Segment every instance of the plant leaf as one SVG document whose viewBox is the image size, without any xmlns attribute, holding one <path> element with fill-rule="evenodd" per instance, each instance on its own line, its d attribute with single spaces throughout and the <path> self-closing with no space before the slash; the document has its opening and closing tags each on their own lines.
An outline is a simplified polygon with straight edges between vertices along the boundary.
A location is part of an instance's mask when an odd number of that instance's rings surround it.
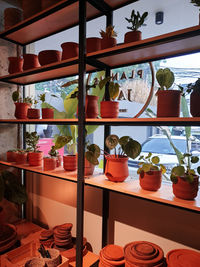
<svg viewBox="0 0 200 267">
<path fill-rule="evenodd" d="M 119 139 L 117 135 L 110 135 L 106 138 L 105 143 L 106 145 L 110 150 L 115 148 L 118 144 L 119 143 Z"/>
</svg>

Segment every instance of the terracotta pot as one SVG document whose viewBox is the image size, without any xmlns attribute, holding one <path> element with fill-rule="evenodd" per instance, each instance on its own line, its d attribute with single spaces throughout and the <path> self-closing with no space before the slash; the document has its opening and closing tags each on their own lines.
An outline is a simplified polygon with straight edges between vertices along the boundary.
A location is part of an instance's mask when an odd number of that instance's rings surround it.
<svg viewBox="0 0 200 267">
<path fill-rule="evenodd" d="M 75 171 L 77 168 L 77 156 L 75 155 L 64 155 L 63 158 L 63 168 L 67 171 Z"/>
<path fill-rule="evenodd" d="M 70 58 L 77 57 L 79 53 L 79 45 L 77 43 L 73 42 L 66 42 L 61 44 L 62 50 L 62 60 L 68 59 Z"/>
<path fill-rule="evenodd" d="M 41 0 L 41 6 L 43 10 L 53 5 L 58 3 L 60 1 L 56 0 Z"/>
<path fill-rule="evenodd" d="M 157 101 L 157 117 L 179 117 L 180 113 L 180 107 L 181 91 L 175 90 L 159 90 L 157 93 L 158 98 Z"/>
<path fill-rule="evenodd" d="M 54 117 L 54 110 L 50 108 L 42 108 L 42 119 L 53 119 Z"/>
<path fill-rule="evenodd" d="M 119 102 L 113 101 L 101 101 L 100 105 L 101 109 L 101 117 L 104 118 L 117 118 L 119 113 Z"/>
<path fill-rule="evenodd" d="M 132 31 L 125 33 L 124 38 L 124 43 L 128 43 L 132 42 L 139 41 L 142 39 L 142 35 L 141 31 Z"/>
<path fill-rule="evenodd" d="M 124 255 L 123 248 L 117 245 L 110 244 L 106 246 L 100 251 L 100 265 L 103 266 L 124 266 L 125 261 L 124 259 Z"/>
<path fill-rule="evenodd" d="M 29 0 L 22 0 L 22 4 L 23 14 L 24 19 L 26 19 L 32 16 L 41 11 L 41 0 L 33 0 L 35 1 Z"/>
<path fill-rule="evenodd" d="M 56 158 L 56 167 L 60 167 L 62 164 L 62 156 L 60 155 L 59 154 Z"/>
<path fill-rule="evenodd" d="M 28 161 L 30 166 L 42 166 L 43 160 L 43 152 L 41 151 L 37 152 L 29 152 L 28 155 Z"/>
<path fill-rule="evenodd" d="M 190 96 L 190 112 L 193 117 L 200 117 L 200 104 L 199 106 L 200 100 L 200 94 L 198 93 L 192 92 Z"/>
<path fill-rule="evenodd" d="M 51 64 L 52 63 L 61 61 L 61 51 L 55 50 L 45 50 L 40 52 L 39 51 L 38 58 L 39 62 L 41 66 L 48 64 Z"/>
<path fill-rule="evenodd" d="M 97 118 L 99 114 L 98 107 L 98 101 L 99 97 L 98 96 L 88 95 L 86 97 L 87 101 L 86 99 L 87 104 L 86 113 L 86 118 Z"/>
<path fill-rule="evenodd" d="M 87 53 L 95 52 L 96 51 L 101 50 L 101 38 L 95 37 L 90 37 L 92 38 L 87 38 L 86 41 L 86 47 Z"/>
<path fill-rule="evenodd" d="M 142 189 L 150 191 L 157 191 L 161 186 L 162 176 L 162 172 L 160 171 L 150 171 L 148 172 L 144 172 L 140 173 L 139 178 L 140 185 L 142 188 Z"/>
<path fill-rule="evenodd" d="M 118 156 L 118 157 L 114 155 L 109 155 L 107 156 L 106 157 L 107 162 L 106 160 L 105 174 L 108 179 L 109 180 L 115 182 L 122 182 L 129 176 L 128 163 L 128 157 L 124 156 Z"/>
<path fill-rule="evenodd" d="M 162 249 L 157 245 L 153 243 L 145 241 L 137 241 L 127 244 L 124 248 L 124 254 L 126 265 L 124 266 L 143 266 L 148 267 L 157 266 L 164 266 L 164 253 Z"/>
<path fill-rule="evenodd" d="M 23 71 L 23 65 L 24 59 L 20 57 L 8 57 L 9 63 L 8 70 L 9 74 L 11 74 L 21 72 Z"/>
<path fill-rule="evenodd" d="M 55 170 L 57 166 L 57 161 L 56 157 L 45 157 L 43 160 L 43 167 L 44 171 L 48 171 Z"/>
<path fill-rule="evenodd" d="M 16 151 L 7 151 L 6 156 L 7 154 L 7 161 L 10 162 L 16 162 L 16 156 L 18 152 Z"/>
<path fill-rule="evenodd" d="M 178 198 L 188 200 L 192 200 L 197 196 L 198 190 L 199 178 L 198 176 L 194 176 L 194 181 L 191 183 L 187 182 L 184 178 L 185 177 L 178 177 L 178 182 L 175 184 L 174 182 L 172 186 L 173 188 L 173 194 Z"/>
<path fill-rule="evenodd" d="M 168 252 L 166 256 L 167 266 L 169 267 L 186 266 L 195 267 L 199 266 L 200 260 L 200 253 L 196 251 L 188 249 L 176 249 Z"/>
<path fill-rule="evenodd" d="M 27 157 L 28 153 L 22 153 L 18 152 L 16 155 L 16 164 L 26 164 L 27 162 Z"/>
<path fill-rule="evenodd" d="M 29 107 L 30 109 L 30 104 L 26 103 L 15 103 L 15 117 L 18 119 L 27 119 L 27 114 Z"/>
<path fill-rule="evenodd" d="M 22 21 L 23 17 L 22 12 L 20 9 L 14 8 L 6 8 L 4 11 L 4 29 L 6 30 Z"/>
<path fill-rule="evenodd" d="M 39 61 L 38 60 L 38 56 L 34 54 L 24 54 L 23 57 L 24 59 L 23 70 L 26 70 L 34 68 L 40 67 Z"/>
<path fill-rule="evenodd" d="M 30 119 L 39 119 L 40 117 L 40 110 L 35 108 L 29 108 L 27 113 L 27 117 Z"/>
<path fill-rule="evenodd" d="M 111 37 L 109 38 L 102 38 L 101 43 L 101 49 L 111 48 L 112 47 L 116 46 L 117 42 L 116 38 Z"/>
<path fill-rule="evenodd" d="M 95 167 L 96 166 L 91 163 L 85 158 L 84 172 L 84 176 L 89 176 L 93 175 Z"/>
</svg>

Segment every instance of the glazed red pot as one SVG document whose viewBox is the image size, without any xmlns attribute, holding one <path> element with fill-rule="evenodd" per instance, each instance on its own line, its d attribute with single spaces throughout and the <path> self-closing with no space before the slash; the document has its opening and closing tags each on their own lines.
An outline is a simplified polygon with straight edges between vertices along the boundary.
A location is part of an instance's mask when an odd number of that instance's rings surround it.
<svg viewBox="0 0 200 267">
<path fill-rule="evenodd" d="M 56 0 L 41 0 L 41 6 L 43 10 L 53 5 L 58 3 L 60 1 Z"/>
<path fill-rule="evenodd" d="M 86 110 L 86 118 L 97 118 L 99 114 L 98 107 L 98 101 L 99 97 L 98 96 L 88 95 L 86 97 L 87 100 L 86 101 L 87 105 Z"/>
<path fill-rule="evenodd" d="M 41 151 L 37 152 L 29 152 L 28 155 L 28 161 L 30 166 L 42 166 L 43 160 L 43 152 Z"/>
<path fill-rule="evenodd" d="M 22 153 L 18 152 L 16 155 L 16 164 L 26 164 L 27 162 L 27 157 L 28 153 Z"/>
<path fill-rule="evenodd" d="M 75 155 L 64 155 L 63 158 L 63 168 L 67 171 L 75 171 L 77 168 L 77 156 Z"/>
<path fill-rule="evenodd" d="M 195 267 L 199 266 L 200 260 L 200 253 L 196 251 L 188 249 L 176 249 L 168 252 L 166 256 L 167 266 L 169 267 L 186 266 Z"/>
<path fill-rule="evenodd" d="M 18 152 L 16 151 L 7 151 L 6 155 L 7 157 L 7 161 L 10 162 L 16 162 L 16 156 Z"/>
<path fill-rule="evenodd" d="M 26 70 L 34 68 L 40 67 L 39 60 L 38 61 L 38 56 L 34 54 L 24 54 L 23 57 L 24 59 L 23 70 Z"/>
<path fill-rule="evenodd" d="M 30 119 L 39 119 L 40 117 L 40 110 L 35 108 L 29 108 L 27 113 L 27 117 Z"/>
<path fill-rule="evenodd" d="M 200 94 L 198 93 L 192 92 L 190 96 L 190 112 L 193 117 L 200 117 L 200 104 L 199 106 L 200 100 Z"/>
<path fill-rule="evenodd" d="M 175 90 L 159 90 L 157 93 L 157 117 L 179 117 L 180 113 L 180 107 L 181 91 Z"/>
<path fill-rule="evenodd" d="M 119 102 L 113 101 L 101 101 L 100 105 L 101 111 L 101 117 L 104 118 L 117 118 L 119 113 Z"/>
<path fill-rule="evenodd" d="M 62 55 L 61 51 L 55 50 L 45 50 L 40 52 L 39 51 L 38 58 L 39 62 L 41 66 L 48 64 L 51 64 L 52 63 L 61 61 L 61 55 Z"/>
<path fill-rule="evenodd" d="M 18 119 L 27 119 L 27 114 L 29 107 L 30 109 L 30 104 L 26 103 L 15 103 L 15 117 Z"/>
<path fill-rule="evenodd" d="M 9 63 L 8 70 L 9 74 L 11 74 L 21 72 L 23 71 L 23 65 L 24 59 L 20 57 L 8 57 Z"/>
<path fill-rule="evenodd" d="M 62 50 L 62 60 L 68 59 L 70 58 L 77 57 L 79 53 L 79 45 L 77 43 L 73 42 L 66 42 L 61 44 Z"/>
<path fill-rule="evenodd" d="M 95 37 L 90 37 L 92 38 L 87 38 L 86 41 L 86 47 L 87 53 L 95 52 L 96 51 L 101 50 L 101 38 Z"/>
<path fill-rule="evenodd" d="M 150 191 L 157 191 L 161 186 L 162 176 L 162 172 L 160 171 L 158 171 L 154 170 L 156 171 L 142 172 L 140 173 L 139 178 L 140 185 L 142 188 L 142 189 Z"/>
<path fill-rule="evenodd" d="M 198 192 L 199 178 L 198 176 L 194 176 L 194 181 L 191 183 L 187 182 L 184 178 L 185 177 L 178 177 L 178 182 L 175 184 L 174 182 L 172 186 L 173 188 L 173 194 L 178 198 L 188 200 L 192 200 L 196 197 Z"/>
<path fill-rule="evenodd" d="M 62 156 L 60 155 L 59 154 L 56 158 L 56 166 L 59 167 L 62 165 Z"/>
<path fill-rule="evenodd" d="M 141 31 L 132 31 L 125 33 L 124 38 L 124 43 L 128 43 L 132 42 L 139 41 L 142 39 L 142 35 Z"/>
<path fill-rule="evenodd" d="M 129 176 L 128 163 L 128 157 L 124 156 L 122 156 L 108 155 L 107 157 L 106 155 L 106 160 L 105 175 L 108 179 L 109 180 L 115 182 L 122 182 Z"/>
<path fill-rule="evenodd" d="M 4 11 L 4 29 L 6 30 L 22 21 L 23 16 L 22 15 L 22 11 L 20 9 L 14 8 L 6 8 Z"/>
<path fill-rule="evenodd" d="M 44 171 L 48 171 L 55 170 L 57 166 L 57 161 L 56 157 L 44 157 L 43 162 L 43 167 Z"/>
<path fill-rule="evenodd" d="M 110 37 L 106 38 L 102 38 L 101 43 L 101 49 L 104 49 L 116 46 L 117 42 L 116 38 Z"/>
<path fill-rule="evenodd" d="M 50 108 L 42 108 L 42 119 L 53 119 L 54 117 L 54 110 Z"/>
<path fill-rule="evenodd" d="M 22 0 L 23 17 L 25 19 L 26 19 L 32 16 L 41 11 L 41 0 L 33 0 L 35 1 L 29 0 Z"/>
</svg>

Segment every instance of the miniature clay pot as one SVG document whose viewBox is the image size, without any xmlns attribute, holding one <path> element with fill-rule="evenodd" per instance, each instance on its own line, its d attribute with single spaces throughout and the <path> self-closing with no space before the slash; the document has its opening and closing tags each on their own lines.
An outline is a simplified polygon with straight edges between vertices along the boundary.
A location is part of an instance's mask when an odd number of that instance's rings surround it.
<svg viewBox="0 0 200 267">
<path fill-rule="evenodd" d="M 106 246 L 100 251 L 100 265 L 103 266 L 124 266 L 125 263 L 124 256 L 123 248 L 120 246 L 112 244 L 110 244 Z"/>
<path fill-rule="evenodd" d="M 4 11 L 4 29 L 6 30 L 22 21 L 23 17 L 22 12 L 20 9 L 14 8 L 6 8 Z"/>
<path fill-rule="evenodd" d="M 190 112 L 193 117 L 200 117 L 200 104 L 199 106 L 200 100 L 200 94 L 198 93 L 192 92 L 190 95 Z"/>
<path fill-rule="evenodd" d="M 43 10 L 53 5 L 58 3 L 60 1 L 56 0 L 41 0 L 41 4 L 42 10 Z"/>
<path fill-rule="evenodd" d="M 107 157 L 106 155 L 106 160 L 105 175 L 108 179 L 109 180 L 115 182 L 122 182 L 129 176 L 128 163 L 128 157 L 124 156 L 122 156 L 108 155 Z"/>
<path fill-rule="evenodd" d="M 7 151 L 6 155 L 7 157 L 7 161 L 10 162 L 16 162 L 17 151 Z"/>
<path fill-rule="evenodd" d="M 117 118 L 119 113 L 119 102 L 113 101 L 101 101 L 100 103 L 101 113 L 101 117 L 104 118 Z"/>
<path fill-rule="evenodd" d="M 154 170 L 156 171 L 142 172 L 140 173 L 139 178 L 140 185 L 142 188 L 142 189 L 150 191 L 157 191 L 161 186 L 162 176 L 162 172 L 160 171 L 158 171 Z"/>
<path fill-rule="evenodd" d="M 27 112 L 27 115 L 28 119 L 39 119 L 40 117 L 40 110 L 35 108 L 29 108 Z"/>
<path fill-rule="evenodd" d="M 60 155 L 59 154 L 56 158 L 56 167 L 60 167 L 62 164 L 62 156 Z"/>
<path fill-rule="evenodd" d="M 54 110 L 50 108 L 42 108 L 42 119 L 53 119 L 54 117 Z"/>
<path fill-rule="evenodd" d="M 40 52 L 39 51 L 38 58 L 39 62 L 41 66 L 48 64 L 51 64 L 52 63 L 61 61 L 61 51 L 55 50 L 45 50 Z"/>
<path fill-rule="evenodd" d="M 158 96 L 157 103 L 157 117 L 179 117 L 180 113 L 180 107 L 181 91 L 175 90 L 159 90 L 157 93 L 157 98 Z"/>
<path fill-rule="evenodd" d="M 77 57 L 79 53 L 79 45 L 77 43 L 73 42 L 66 42 L 61 44 L 62 50 L 62 60 L 65 60 L 70 58 Z"/>
<path fill-rule="evenodd" d="M 43 152 L 41 151 L 37 151 L 39 152 L 29 152 L 28 155 L 28 161 L 30 166 L 42 166 L 43 160 Z"/>
<path fill-rule="evenodd" d="M 40 67 L 39 61 L 38 60 L 38 56 L 34 54 L 24 54 L 23 57 L 24 59 L 23 70 L 26 70 L 34 68 Z"/>
<path fill-rule="evenodd" d="M 35 1 L 29 0 L 22 0 L 23 17 L 25 19 L 26 19 L 32 16 L 41 11 L 41 0 L 33 0 Z"/>
<path fill-rule="evenodd" d="M 167 266 L 169 267 L 186 266 L 195 267 L 199 266 L 200 260 L 200 253 L 196 251 L 188 249 L 176 249 L 168 252 L 166 256 Z"/>
<path fill-rule="evenodd" d="M 44 157 L 43 162 L 43 167 L 44 171 L 48 171 L 55 170 L 57 166 L 57 161 L 56 157 Z"/>
<path fill-rule="evenodd" d="M 141 31 L 132 31 L 125 33 L 124 38 L 124 43 L 128 43 L 132 42 L 139 41 L 142 39 L 142 35 Z"/>
<path fill-rule="evenodd" d="M 86 97 L 87 101 L 86 99 L 87 106 L 86 111 L 86 118 L 97 118 L 99 113 L 98 108 L 98 101 L 99 97 L 98 96 L 88 95 Z"/>
<path fill-rule="evenodd" d="M 188 200 L 192 200 L 196 197 L 198 192 L 199 176 L 194 176 L 194 181 L 191 183 L 187 182 L 184 178 L 185 177 L 178 177 L 178 182 L 175 184 L 174 182 L 172 186 L 173 188 L 173 194 L 178 198 Z"/>
<path fill-rule="evenodd" d="M 15 117 L 18 119 L 27 119 L 27 114 L 29 107 L 30 109 L 30 104 L 26 103 L 15 103 Z"/>
<path fill-rule="evenodd" d="M 9 74 L 11 74 L 21 72 L 23 71 L 23 65 L 24 59 L 21 57 L 8 57 L 9 63 L 8 70 Z"/>
<path fill-rule="evenodd" d="M 110 37 L 106 38 L 102 38 L 101 41 L 101 49 L 102 49 L 110 48 L 116 46 L 117 42 L 116 38 Z"/>
<path fill-rule="evenodd" d="M 89 176 L 93 175 L 95 167 L 96 166 L 91 163 L 85 158 L 84 172 L 84 176 Z"/>
<path fill-rule="evenodd" d="M 63 158 L 63 168 L 67 171 L 75 171 L 77 168 L 77 156 L 75 155 L 64 155 Z"/>
<path fill-rule="evenodd" d="M 101 38 L 95 37 L 90 37 L 92 38 L 87 38 L 86 41 L 86 47 L 87 53 L 95 52 L 96 51 L 101 50 L 101 40 L 102 42 Z"/>
<path fill-rule="evenodd" d="M 26 153 L 22 153 L 18 152 L 16 155 L 16 164 L 26 164 L 27 162 L 27 157 L 28 153 L 24 152 Z"/>
</svg>

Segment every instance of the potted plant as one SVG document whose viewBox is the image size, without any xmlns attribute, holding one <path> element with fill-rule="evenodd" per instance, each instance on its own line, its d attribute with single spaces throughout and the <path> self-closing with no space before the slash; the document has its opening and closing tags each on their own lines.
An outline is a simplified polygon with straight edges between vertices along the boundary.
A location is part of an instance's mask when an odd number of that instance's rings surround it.
<svg viewBox="0 0 200 267">
<path fill-rule="evenodd" d="M 109 48 L 115 46 L 116 46 L 117 42 L 116 38 L 114 37 L 117 37 L 117 33 L 114 30 L 114 26 L 110 25 L 109 25 L 104 32 L 102 29 L 100 32 L 101 38 L 102 36 L 101 45 L 101 49 L 104 49 Z"/>
<path fill-rule="evenodd" d="M 27 151 L 23 149 L 19 149 L 16 154 L 16 164 L 26 164 L 27 163 L 27 159 L 28 153 Z"/>
<path fill-rule="evenodd" d="M 148 12 L 144 12 L 141 16 L 138 10 L 136 14 L 135 10 L 132 10 L 130 18 L 125 18 L 128 22 L 132 24 L 133 25 L 129 26 L 126 27 L 132 31 L 125 33 L 124 40 L 125 43 L 127 43 L 141 40 L 142 39 L 142 35 L 141 31 L 138 31 L 138 30 L 141 26 L 145 26 L 144 22 L 148 15 Z"/>
<path fill-rule="evenodd" d="M 16 162 L 17 149 L 12 149 L 14 150 L 8 150 L 6 154 L 7 160 L 9 162 Z"/>
<path fill-rule="evenodd" d="M 15 106 L 15 117 L 18 119 L 27 119 L 27 112 L 32 103 L 32 99 L 30 97 L 26 97 L 24 98 L 20 97 L 20 95 L 18 91 L 14 91 L 12 95 L 12 98 L 14 102 Z"/>
<path fill-rule="evenodd" d="M 160 68 L 156 73 L 156 77 L 157 81 L 160 86 L 156 94 L 157 96 L 157 117 L 179 117 L 180 113 L 180 107 L 181 91 L 179 90 L 169 90 L 169 89 L 173 84 L 175 79 L 174 74 L 169 68 L 165 68 L 165 69 Z"/>
<path fill-rule="evenodd" d="M 115 101 L 114 101 L 118 95 L 119 93 L 119 84 L 116 82 L 111 81 L 111 77 L 107 77 L 99 81 L 99 88 L 102 89 L 107 84 L 109 85 L 105 88 L 108 89 L 109 99 L 111 100 L 105 101 L 106 100 L 100 102 L 101 116 L 103 118 L 116 118 L 118 117 L 119 109 L 119 102 Z"/>
<path fill-rule="evenodd" d="M 145 190 L 153 191 L 157 191 L 161 186 L 162 177 L 162 173 L 164 173 L 167 171 L 166 170 L 165 166 L 161 164 L 159 165 L 160 160 L 158 156 L 152 156 L 152 153 L 148 153 L 148 155 L 147 156 L 141 155 L 139 158 L 139 160 L 143 160 L 143 162 L 139 162 L 140 167 L 137 172 L 139 174 L 139 178 L 140 186 Z"/>
<path fill-rule="evenodd" d="M 32 99 L 31 107 L 29 107 L 27 113 L 27 117 L 30 119 L 39 119 L 40 117 L 40 110 L 36 108 L 36 106 L 38 102 L 36 99 Z M 32 105 L 34 105 L 34 108 L 32 108 Z"/>
<path fill-rule="evenodd" d="M 42 110 L 42 119 L 53 119 L 54 117 L 54 109 L 50 107 L 50 102 L 49 104 L 47 103 L 46 102 L 46 93 L 41 94 L 39 96 L 39 100 L 43 103 L 41 104 Z M 51 94 L 51 98 L 52 97 L 58 98 L 57 97 L 55 94 Z"/>
<path fill-rule="evenodd" d="M 127 178 L 129 174 L 128 165 L 128 157 L 134 159 L 139 155 L 141 151 L 141 147 L 140 143 L 128 136 L 124 136 L 120 138 L 116 135 L 111 134 L 107 137 L 105 141 L 106 146 L 111 150 L 114 149 L 115 153 L 111 155 L 110 154 L 106 154 L 105 159 L 106 157 L 106 161 L 105 174 L 108 179 L 109 180 L 115 182 L 122 182 Z M 118 151 L 117 153 L 117 146 L 119 146 Z"/>
<path fill-rule="evenodd" d="M 172 169 L 170 178 L 173 183 L 173 192 L 176 197 L 182 199 L 188 200 L 192 200 L 197 196 L 199 183 L 199 177 L 196 173 L 200 174 L 200 166 L 197 167 L 197 170 L 191 168 L 191 164 L 198 163 L 199 159 L 197 156 L 192 156 L 192 154 L 190 153 L 184 153 L 182 157 L 182 164 L 180 164 Z"/>
<path fill-rule="evenodd" d="M 37 146 L 39 139 L 39 135 L 38 137 L 37 132 L 26 132 L 25 136 L 25 140 L 28 147 L 27 146 L 27 151 L 29 151 L 28 156 L 28 161 L 30 166 L 41 166 L 43 161 L 43 152 L 38 150 L 38 144 Z"/>
<path fill-rule="evenodd" d="M 89 176 L 93 174 L 95 166 L 98 165 L 99 165 L 99 163 L 98 159 L 100 155 L 100 149 L 98 145 L 94 144 L 86 144 L 85 161 L 84 170 L 84 174 L 85 176 Z"/>
</svg>

